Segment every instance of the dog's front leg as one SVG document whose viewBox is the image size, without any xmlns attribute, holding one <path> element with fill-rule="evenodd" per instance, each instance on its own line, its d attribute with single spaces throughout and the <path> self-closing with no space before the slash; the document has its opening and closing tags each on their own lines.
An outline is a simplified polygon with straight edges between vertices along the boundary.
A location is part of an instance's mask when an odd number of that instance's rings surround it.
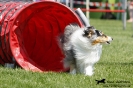
<svg viewBox="0 0 133 88">
<path fill-rule="evenodd" d="M 76 74 L 76 68 L 74 64 L 71 64 L 70 67 L 70 74 Z"/>
<path fill-rule="evenodd" d="M 94 75 L 93 74 L 93 66 L 90 65 L 86 67 L 85 70 L 85 75 L 90 76 Z"/>
</svg>

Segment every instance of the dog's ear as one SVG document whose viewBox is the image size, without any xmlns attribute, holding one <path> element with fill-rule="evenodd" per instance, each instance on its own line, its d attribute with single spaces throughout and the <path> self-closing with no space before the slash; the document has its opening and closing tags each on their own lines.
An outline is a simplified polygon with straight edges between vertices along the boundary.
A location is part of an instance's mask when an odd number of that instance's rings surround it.
<svg viewBox="0 0 133 88">
<path fill-rule="evenodd" d="M 90 29 L 94 30 L 95 29 L 94 26 L 87 27 L 88 30 L 92 30 Z"/>
<path fill-rule="evenodd" d="M 96 32 L 97 36 L 101 36 L 101 34 L 99 30 L 96 30 Z"/>
<path fill-rule="evenodd" d="M 94 29 L 96 29 L 92 26 L 88 27 L 84 30 L 84 32 L 83 36 L 90 38 L 94 33 Z"/>
<path fill-rule="evenodd" d="M 106 36 L 102 31 L 96 30 L 95 30 L 97 35 L 99 36 L 103 36 L 101 35 Z"/>
</svg>

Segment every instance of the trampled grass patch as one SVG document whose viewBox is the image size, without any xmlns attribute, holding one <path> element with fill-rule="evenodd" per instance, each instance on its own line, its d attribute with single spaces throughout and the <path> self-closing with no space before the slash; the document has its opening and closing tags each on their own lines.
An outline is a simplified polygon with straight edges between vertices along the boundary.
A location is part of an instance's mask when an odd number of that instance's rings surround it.
<svg viewBox="0 0 133 88">
<path fill-rule="evenodd" d="M 126 30 L 123 30 L 122 27 L 122 23 L 121 21 L 111 20 L 97 20 L 91 19 L 90 22 L 94 27 L 102 31 L 106 34 L 112 36 L 114 40 L 113 41 L 110 45 L 103 45 L 103 52 L 100 60 L 95 66 L 95 71 L 94 75 L 90 77 L 79 74 L 75 75 L 71 75 L 67 73 L 56 73 L 52 72 L 44 73 L 34 72 L 26 71 L 20 68 L 12 69 L 11 69 L 0 67 L 0 88 L 111 88 L 133 88 L 133 36 L 132 38 L 133 32 L 132 26 L 131 24 L 127 24 L 127 26 Z M 94 80 L 102 80 L 100 79 L 105 79 L 105 83 L 101 83 L 97 84 L 97 81 Z"/>
</svg>

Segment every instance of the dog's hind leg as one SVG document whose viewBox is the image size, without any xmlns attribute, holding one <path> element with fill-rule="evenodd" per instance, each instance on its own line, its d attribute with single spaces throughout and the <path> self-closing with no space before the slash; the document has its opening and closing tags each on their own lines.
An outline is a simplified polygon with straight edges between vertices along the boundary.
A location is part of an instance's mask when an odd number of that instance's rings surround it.
<svg viewBox="0 0 133 88">
<path fill-rule="evenodd" d="M 73 64 L 71 64 L 70 67 L 70 74 L 76 74 L 76 66 Z"/>
</svg>

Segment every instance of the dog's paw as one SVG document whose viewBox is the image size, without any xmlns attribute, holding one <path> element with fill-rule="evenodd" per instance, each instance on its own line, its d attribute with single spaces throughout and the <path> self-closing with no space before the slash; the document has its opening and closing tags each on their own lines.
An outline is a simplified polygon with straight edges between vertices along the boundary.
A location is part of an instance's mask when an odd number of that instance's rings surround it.
<svg viewBox="0 0 133 88">
<path fill-rule="evenodd" d="M 76 74 L 76 69 L 74 69 L 70 71 L 70 74 Z"/>
<path fill-rule="evenodd" d="M 86 72 L 85 75 L 88 76 L 92 76 L 93 74 L 93 72 L 91 70 L 90 72 Z"/>
<path fill-rule="evenodd" d="M 87 66 L 89 67 L 86 67 L 85 71 L 85 75 L 90 76 L 94 75 L 93 74 L 93 67 L 91 66 Z"/>
</svg>

